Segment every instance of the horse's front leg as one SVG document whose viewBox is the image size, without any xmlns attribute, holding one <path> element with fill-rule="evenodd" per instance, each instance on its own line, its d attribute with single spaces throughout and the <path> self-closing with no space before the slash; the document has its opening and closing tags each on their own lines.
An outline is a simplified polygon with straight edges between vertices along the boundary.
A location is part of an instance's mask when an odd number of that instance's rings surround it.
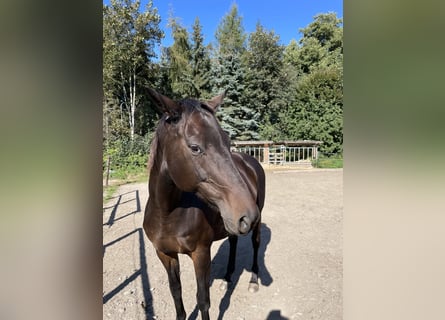
<svg viewBox="0 0 445 320">
<path fill-rule="evenodd" d="M 231 283 L 231 279 L 235 269 L 235 264 L 237 247 L 238 237 L 239 236 L 231 235 L 229 237 L 229 250 L 230 250 L 226 273 L 224 277 L 224 279 L 220 286 L 221 291 L 222 290 L 227 290 L 230 283 Z"/>
<path fill-rule="evenodd" d="M 210 280 L 210 266 L 211 264 L 210 247 L 205 247 L 207 248 L 198 249 L 190 255 L 193 261 L 196 276 L 197 286 L 197 301 L 198 307 L 201 313 L 201 320 L 209 320 L 210 296 L 209 290 Z"/>
<path fill-rule="evenodd" d="M 180 277 L 180 269 L 178 257 L 177 253 L 171 255 L 167 255 L 160 251 L 156 251 L 158 256 L 165 268 L 167 272 L 168 276 L 170 290 L 173 297 L 177 316 L 177 320 L 186 320 L 186 315 L 182 299 L 182 291 Z"/>
<path fill-rule="evenodd" d="M 253 254 L 252 275 L 249 284 L 249 288 L 247 289 L 251 292 L 256 292 L 259 290 L 258 277 L 259 268 L 258 265 L 258 252 L 260 244 L 261 232 L 261 219 L 260 219 L 257 224 L 252 231 L 252 238 Z"/>
</svg>

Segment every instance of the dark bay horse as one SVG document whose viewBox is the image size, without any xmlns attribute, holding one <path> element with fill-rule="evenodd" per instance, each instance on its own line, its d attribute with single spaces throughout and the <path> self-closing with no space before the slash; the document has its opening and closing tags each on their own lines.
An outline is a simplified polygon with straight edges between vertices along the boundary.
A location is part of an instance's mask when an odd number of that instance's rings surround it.
<svg viewBox="0 0 445 320">
<path fill-rule="evenodd" d="M 187 254 L 193 261 L 197 283 L 197 304 L 203 320 L 209 319 L 210 298 L 209 294 L 211 255 L 210 247 L 213 241 L 229 237 L 230 253 L 225 281 L 230 283 L 235 267 L 237 236 L 248 234 L 252 229 L 253 263 L 249 291 L 254 292 L 258 290 L 258 250 L 260 243 L 261 213 L 264 204 L 265 192 L 265 176 L 261 165 L 252 157 L 246 154 L 230 152 L 230 142 L 228 136 L 221 128 L 215 116 L 216 109 L 222 104 L 224 93 L 208 101 L 203 102 L 192 99 L 187 99 L 177 102 L 149 88 L 149 94 L 163 115 L 158 125 L 151 148 L 150 157 L 149 197 L 146 208 L 143 225 L 145 232 L 152 243 L 159 258 L 167 271 L 170 289 L 176 309 L 177 319 L 186 319 L 182 298 L 178 253 Z"/>
</svg>

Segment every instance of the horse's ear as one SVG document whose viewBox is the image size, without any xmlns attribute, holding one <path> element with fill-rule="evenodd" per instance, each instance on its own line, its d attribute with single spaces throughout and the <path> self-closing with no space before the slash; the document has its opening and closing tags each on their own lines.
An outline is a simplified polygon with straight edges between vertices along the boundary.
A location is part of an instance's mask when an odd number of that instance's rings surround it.
<svg viewBox="0 0 445 320">
<path fill-rule="evenodd" d="M 211 99 L 205 102 L 215 113 L 217 110 L 223 102 L 224 96 L 225 98 L 226 91 L 225 91 L 219 95 L 214 97 Z"/>
<path fill-rule="evenodd" d="M 147 88 L 150 97 L 153 101 L 155 104 L 157 108 L 161 113 L 165 113 L 171 116 L 177 115 L 181 113 L 182 109 L 180 105 L 178 103 L 171 99 L 165 96 L 150 88 Z"/>
</svg>

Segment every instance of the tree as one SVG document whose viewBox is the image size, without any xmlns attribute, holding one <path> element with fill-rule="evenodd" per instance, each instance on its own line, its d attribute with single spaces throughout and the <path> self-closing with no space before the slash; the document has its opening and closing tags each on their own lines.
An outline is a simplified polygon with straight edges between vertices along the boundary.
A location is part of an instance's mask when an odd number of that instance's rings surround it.
<svg viewBox="0 0 445 320">
<path fill-rule="evenodd" d="M 257 23 L 255 32 L 251 33 L 248 40 L 248 48 L 244 55 L 244 62 L 246 71 L 246 75 L 245 79 L 246 87 L 243 101 L 243 105 L 249 105 L 255 112 L 254 118 L 257 122 L 256 131 L 260 131 L 260 136 L 264 139 L 279 139 L 282 131 L 280 127 L 280 123 L 281 112 L 285 109 L 286 103 L 285 95 L 286 97 L 287 80 L 283 73 L 283 48 L 279 43 L 279 36 L 272 31 L 268 31 L 259 23 Z"/>
<path fill-rule="evenodd" d="M 191 62 L 192 74 L 193 92 L 192 96 L 196 98 L 211 98 L 211 85 L 210 81 L 211 75 L 211 63 L 210 58 L 209 47 L 204 45 L 204 38 L 202 34 L 202 28 L 198 17 L 196 17 L 193 27 L 193 30 L 191 42 Z"/>
<path fill-rule="evenodd" d="M 194 91 L 191 64 L 190 66 L 191 58 L 191 46 L 189 40 L 189 35 L 185 27 L 180 24 L 177 18 L 169 18 L 169 26 L 172 30 L 172 35 L 174 42 L 172 46 L 168 48 L 169 70 L 169 77 L 174 95 L 179 98 L 193 95 Z"/>
<path fill-rule="evenodd" d="M 154 51 L 155 45 L 160 43 L 163 33 L 159 27 L 160 17 L 151 0 L 147 4 L 144 12 L 140 12 L 140 0 L 111 0 L 110 5 L 103 5 L 103 37 L 104 77 L 103 81 L 104 91 L 104 99 L 105 121 L 108 125 L 110 121 L 110 116 L 117 108 L 121 116 L 127 117 L 130 136 L 133 141 L 136 125 L 136 111 L 143 98 L 143 89 L 153 77 L 155 65 L 151 61 L 156 55 Z M 113 112 L 107 112 L 113 108 Z"/>
<path fill-rule="evenodd" d="M 244 140 L 256 139 L 258 137 L 256 120 L 252 115 L 252 110 L 241 103 L 244 89 L 244 71 L 241 62 L 241 57 L 238 55 L 226 55 L 218 52 L 213 64 L 213 82 L 214 94 L 225 92 L 224 106 L 218 112 L 217 116 L 221 123 L 222 128 L 228 133 L 231 139 Z"/>
<path fill-rule="evenodd" d="M 165 55 L 168 64 L 169 76 L 171 83 L 171 87 L 175 97 L 182 98 L 187 96 L 198 98 L 204 97 L 209 99 L 211 92 L 210 80 L 211 76 L 210 71 L 211 69 L 209 51 L 208 47 L 204 46 L 204 39 L 202 33 L 202 28 L 199 22 L 199 18 L 196 18 L 193 27 L 193 31 L 190 36 L 186 28 L 179 23 L 177 18 L 171 18 L 169 24 L 172 29 L 172 33 L 174 41 L 173 45 L 166 50 Z"/>
<path fill-rule="evenodd" d="M 303 36 L 300 43 L 304 44 L 308 40 L 313 39 L 317 40 L 319 44 L 330 52 L 339 49 L 342 51 L 343 42 L 342 41 L 343 33 L 341 25 L 342 25 L 342 19 L 337 18 L 336 14 L 331 12 L 332 13 L 319 14 L 314 17 L 314 22 L 310 23 L 306 28 L 299 29 Z"/>
<path fill-rule="evenodd" d="M 338 153 L 342 152 L 343 135 L 342 134 L 343 121 L 342 114 L 342 83 L 339 72 L 333 67 L 328 68 L 320 68 L 300 78 L 291 106 L 288 110 L 284 119 L 287 129 L 287 136 L 292 139 L 298 139 L 319 140 L 324 142 L 320 149 L 324 153 Z"/>
<path fill-rule="evenodd" d="M 247 37 L 244 31 L 242 24 L 242 17 L 239 16 L 238 12 L 238 8 L 236 4 L 233 4 L 231 8 L 229 13 L 224 17 L 218 26 L 215 36 L 218 46 L 218 50 L 220 54 L 227 55 L 235 55 L 242 54 L 245 49 L 245 42 Z"/>
<path fill-rule="evenodd" d="M 229 13 L 223 18 L 218 27 L 215 36 L 217 41 L 216 50 L 212 64 L 213 75 L 212 84 L 214 95 L 226 91 L 226 97 L 224 103 L 218 114 L 223 129 L 228 132 L 232 139 L 247 140 L 258 138 L 257 126 L 253 111 L 249 106 L 242 103 L 243 98 L 245 71 L 242 62 L 242 56 L 245 50 L 245 42 L 246 36 L 242 24 L 242 19 L 238 14 L 238 9 L 236 5 L 233 5 Z"/>
<path fill-rule="evenodd" d="M 174 96 L 172 87 L 172 83 L 170 79 L 170 70 L 169 72 L 170 67 L 169 48 L 161 48 L 161 53 L 160 60 L 157 64 L 159 67 L 159 71 L 156 78 L 154 87 L 167 96 L 172 97 Z"/>
<path fill-rule="evenodd" d="M 299 69 L 301 73 L 308 73 L 312 70 L 322 65 L 327 66 L 342 63 L 343 46 L 342 39 L 343 32 L 341 27 L 342 19 L 337 18 L 335 13 L 329 13 L 316 15 L 313 22 L 306 27 L 299 29 L 303 36 L 300 41 L 300 46 L 296 47 L 294 42 L 286 54 L 288 62 L 294 63 Z"/>
<path fill-rule="evenodd" d="M 343 74 L 342 63 L 343 59 L 341 19 L 338 19 L 334 13 L 316 15 L 313 22 L 305 28 L 299 29 L 303 36 L 298 45 L 295 41 L 291 42 L 285 50 L 284 61 L 289 74 L 295 75 L 290 87 L 294 93 L 290 97 L 290 102 L 284 118 L 287 137 L 294 139 L 312 139 L 324 141 L 319 150 L 328 153 L 337 153 L 342 151 L 343 136 L 342 132 L 343 122 L 342 118 L 343 106 Z"/>
</svg>

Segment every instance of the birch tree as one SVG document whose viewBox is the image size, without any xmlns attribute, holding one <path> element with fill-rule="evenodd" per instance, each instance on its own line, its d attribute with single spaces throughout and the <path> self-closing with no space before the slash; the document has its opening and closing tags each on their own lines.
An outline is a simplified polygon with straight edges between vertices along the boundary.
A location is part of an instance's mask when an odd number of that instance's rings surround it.
<svg viewBox="0 0 445 320">
<path fill-rule="evenodd" d="M 109 5 L 104 5 L 103 12 L 103 33 L 104 89 L 104 107 L 118 109 L 121 115 L 126 117 L 131 140 L 133 140 L 135 132 L 135 116 L 142 94 L 142 86 L 150 76 L 151 61 L 156 55 L 154 49 L 163 37 L 163 31 L 159 28 L 160 18 L 152 1 L 147 2 L 144 12 L 140 10 L 140 0 L 111 0 Z M 106 117 L 104 121 L 110 121 Z"/>
</svg>

